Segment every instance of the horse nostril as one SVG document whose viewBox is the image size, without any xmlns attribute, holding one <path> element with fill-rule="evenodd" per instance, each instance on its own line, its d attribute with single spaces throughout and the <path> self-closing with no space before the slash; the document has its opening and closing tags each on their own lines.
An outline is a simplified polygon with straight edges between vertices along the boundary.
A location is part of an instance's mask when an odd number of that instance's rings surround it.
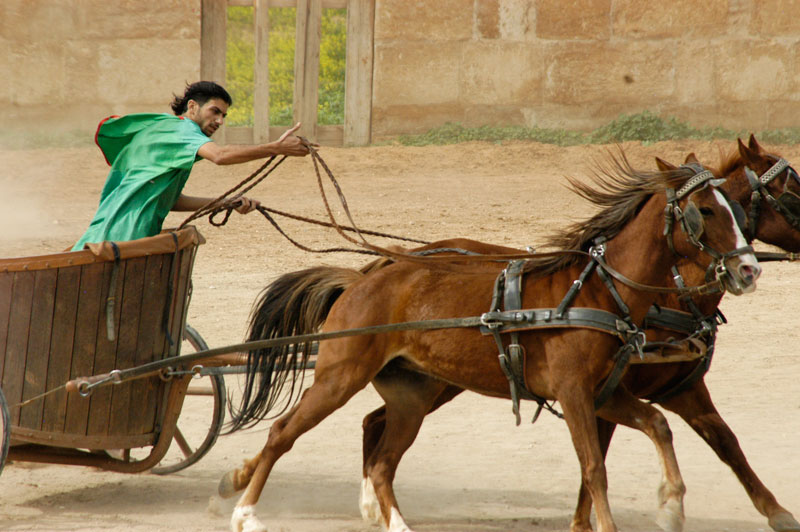
<svg viewBox="0 0 800 532">
<path fill-rule="evenodd" d="M 761 267 L 757 265 L 740 264 L 739 269 L 740 277 L 748 282 L 753 282 L 760 276 L 761 272 Z"/>
</svg>

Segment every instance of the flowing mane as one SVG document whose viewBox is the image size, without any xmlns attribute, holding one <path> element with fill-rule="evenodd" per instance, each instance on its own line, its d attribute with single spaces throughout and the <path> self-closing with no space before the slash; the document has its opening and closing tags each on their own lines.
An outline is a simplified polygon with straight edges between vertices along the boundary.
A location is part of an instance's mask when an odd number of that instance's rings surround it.
<svg viewBox="0 0 800 532">
<path fill-rule="evenodd" d="M 667 171 L 643 171 L 634 169 L 621 149 L 618 155 L 609 153 L 605 164 L 599 163 L 590 178 L 591 184 L 580 182 L 573 178 L 567 177 L 570 189 L 584 199 L 601 208 L 601 210 L 585 221 L 573 223 L 548 239 L 543 247 L 559 250 L 578 250 L 587 251 L 595 238 L 602 235 L 610 239 L 617 235 L 627 223 L 629 223 L 652 194 L 660 192 L 669 187 L 678 188 L 694 175 L 694 170 L 681 167 Z M 548 275 L 582 261 L 580 255 L 566 254 L 561 256 L 530 261 L 528 271 L 538 275 Z"/>
</svg>

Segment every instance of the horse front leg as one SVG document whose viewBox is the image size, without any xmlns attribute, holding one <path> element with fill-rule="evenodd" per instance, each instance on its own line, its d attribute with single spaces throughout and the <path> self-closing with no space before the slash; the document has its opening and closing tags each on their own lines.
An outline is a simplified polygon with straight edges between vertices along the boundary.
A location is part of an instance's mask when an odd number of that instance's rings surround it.
<svg viewBox="0 0 800 532">
<path fill-rule="evenodd" d="M 778 503 L 774 495 L 766 487 L 751 468 L 743 452 L 735 435 L 715 408 L 705 383 L 701 380 L 690 389 L 662 403 L 662 406 L 680 415 L 714 451 L 722 461 L 731 468 L 745 489 L 753 504 L 760 513 L 768 518 L 769 527 L 778 532 L 800 532 L 800 525 L 793 515 Z"/>
<path fill-rule="evenodd" d="M 659 487 L 659 512 L 656 522 L 666 532 L 679 532 L 683 530 L 684 518 L 683 500 L 686 489 L 680 472 L 672 443 L 672 434 L 665 417 L 660 411 L 651 405 L 643 402 L 635 397 L 622 387 L 618 387 L 606 403 L 598 409 L 597 416 L 613 423 L 624 425 L 644 432 L 655 444 L 662 468 L 662 481 Z"/>
<path fill-rule="evenodd" d="M 589 391 L 591 387 L 578 385 L 574 383 L 565 383 L 556 392 L 556 397 L 562 407 L 564 416 L 581 466 L 582 482 L 589 494 L 594 505 L 597 518 L 598 532 L 618 532 L 612 517 L 607 494 L 608 485 L 603 453 L 600 444 L 592 397 Z M 585 532 L 586 528 L 576 528 L 584 525 L 573 523 L 570 532 Z"/>
<path fill-rule="evenodd" d="M 591 517 L 592 500 L 588 488 L 582 480 L 575 512 L 570 528 L 571 532 L 592 532 Z M 616 425 L 600 418 L 596 418 L 599 440 L 602 454 L 605 459 Z"/>
</svg>

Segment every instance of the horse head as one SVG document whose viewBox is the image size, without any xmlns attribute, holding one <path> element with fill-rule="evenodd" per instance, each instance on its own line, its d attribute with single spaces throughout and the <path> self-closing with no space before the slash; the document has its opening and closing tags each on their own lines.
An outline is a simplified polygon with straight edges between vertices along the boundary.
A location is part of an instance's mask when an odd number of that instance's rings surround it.
<svg viewBox="0 0 800 532">
<path fill-rule="evenodd" d="M 665 209 L 665 232 L 670 246 L 677 255 L 706 269 L 706 278 L 722 282 L 728 291 L 736 295 L 752 292 L 761 271 L 751 246 L 749 246 L 740 226 L 742 216 L 735 213 L 737 209 L 730 203 L 726 194 L 720 187 L 724 182 L 694 160 L 687 158 L 687 163 L 682 168 L 691 168 L 695 173 L 676 190 L 667 188 L 667 205 Z M 669 164 L 659 160 L 661 171 L 673 171 Z"/>
</svg>

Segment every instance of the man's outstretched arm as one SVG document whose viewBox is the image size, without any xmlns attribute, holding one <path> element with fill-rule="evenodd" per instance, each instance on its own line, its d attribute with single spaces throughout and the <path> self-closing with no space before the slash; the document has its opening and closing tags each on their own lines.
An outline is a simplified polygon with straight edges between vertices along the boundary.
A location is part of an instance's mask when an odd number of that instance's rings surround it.
<svg viewBox="0 0 800 532">
<path fill-rule="evenodd" d="M 228 145 L 222 146 L 210 141 L 199 148 L 198 155 L 218 165 L 226 165 L 243 163 L 275 155 L 303 156 L 308 155 L 309 151 L 300 138 L 293 134 L 301 126 L 300 122 L 286 132 L 276 141 L 258 145 Z"/>
</svg>

